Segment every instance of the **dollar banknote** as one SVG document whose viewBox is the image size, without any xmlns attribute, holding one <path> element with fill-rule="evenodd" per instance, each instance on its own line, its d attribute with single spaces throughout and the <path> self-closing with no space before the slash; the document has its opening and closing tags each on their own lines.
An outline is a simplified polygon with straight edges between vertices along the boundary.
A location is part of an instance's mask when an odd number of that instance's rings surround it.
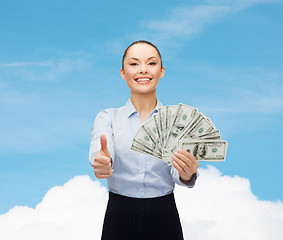
<svg viewBox="0 0 283 240">
<path fill-rule="evenodd" d="M 174 110 L 176 109 L 171 110 L 171 108 L 168 108 L 167 111 L 169 116 L 174 116 L 174 120 L 171 120 L 171 125 L 166 128 L 170 130 L 169 131 L 165 139 L 165 143 L 163 146 L 164 148 L 168 148 L 168 147 L 172 142 L 176 141 L 179 137 L 190 124 L 192 120 L 196 115 L 197 111 L 197 109 L 184 104 L 179 104 L 175 114 Z"/>
<path fill-rule="evenodd" d="M 157 127 L 157 121 L 155 119 L 156 116 L 154 116 L 151 118 L 142 125 L 141 128 L 143 128 L 148 137 L 150 138 L 152 142 L 159 151 L 160 152 L 162 152 L 162 144 L 160 142 L 160 134 L 159 127 Z"/>
<path fill-rule="evenodd" d="M 200 136 L 204 134 L 207 134 L 215 130 L 215 126 L 212 123 L 203 113 L 199 113 L 192 123 L 189 125 L 188 126 L 180 136 L 179 139 L 180 140 L 184 138 L 195 138 Z"/>
<path fill-rule="evenodd" d="M 228 143 L 221 139 L 220 131 L 215 126 L 210 118 L 193 107 L 179 103 L 181 104 L 167 106 L 159 108 L 157 113 L 153 114 L 151 118 L 142 125 L 133 138 L 131 149 L 140 153 L 143 153 L 160 159 L 172 166 L 173 158 L 172 160 L 173 153 L 179 149 L 185 149 L 192 153 L 198 160 L 207 161 L 225 161 Z M 194 155 L 195 152 L 200 153 L 202 150 L 206 153 L 201 159 L 200 155 Z"/>
<path fill-rule="evenodd" d="M 209 140 L 205 139 L 205 140 L 201 139 L 195 140 L 184 139 L 179 142 L 178 150 L 179 149 L 183 149 L 189 152 L 199 161 L 209 161 L 216 162 L 225 161 L 226 154 L 228 146 L 228 143 L 224 140 Z M 171 165 L 173 161 L 172 156 L 174 154 L 168 154 L 167 152 L 167 155 L 163 155 L 161 159 L 167 163 L 167 164 Z"/>
<path fill-rule="evenodd" d="M 161 137 L 160 141 L 163 148 L 165 142 L 166 130 L 166 108 L 164 107 L 161 108 L 159 108 L 158 112 L 159 118 L 159 122 Z"/>
<path fill-rule="evenodd" d="M 152 156 L 158 158 L 162 160 L 162 155 L 158 152 L 154 151 L 154 150 L 147 146 L 142 142 L 138 142 L 134 140 L 132 142 L 131 149 L 140 153 L 141 153 Z"/>
<path fill-rule="evenodd" d="M 185 150 L 191 153 L 197 160 L 202 161 L 215 161 L 213 162 L 220 161 L 225 161 L 226 154 L 228 146 L 228 145 L 227 141 L 223 140 L 216 140 L 218 141 L 212 140 L 203 140 L 189 141 L 186 139 L 180 141 L 180 148 Z"/>
<path fill-rule="evenodd" d="M 192 117 L 192 119 L 186 127 L 176 138 L 171 140 L 170 144 L 163 148 L 162 153 L 162 155 L 164 159 L 169 159 L 167 158 L 172 157 L 174 151 L 176 151 L 179 145 L 179 141 L 183 139 L 188 139 L 201 138 L 198 136 L 205 134 L 206 134 L 215 130 L 215 126 L 211 123 L 203 113 L 197 113 L 193 119 Z"/>
<path fill-rule="evenodd" d="M 154 137 L 146 132 L 144 127 L 142 125 L 139 130 L 137 132 L 132 142 L 131 150 L 135 150 L 140 152 L 144 149 L 146 149 L 148 154 L 149 149 L 151 151 L 151 155 L 160 158 L 162 158 L 162 151 L 157 145 L 154 141 Z"/>
<path fill-rule="evenodd" d="M 202 134 L 204 135 L 195 136 L 195 138 L 206 139 L 221 139 L 220 131 L 219 130 L 215 130 L 213 131 L 212 131 L 208 133 Z"/>
<path fill-rule="evenodd" d="M 166 119 L 165 124 L 166 122 L 165 140 L 166 141 L 168 137 L 169 133 L 171 129 L 171 127 L 173 124 L 173 122 L 176 116 L 179 106 L 180 105 L 173 105 L 171 106 L 166 106 L 165 109 L 166 114 L 165 115 Z"/>
</svg>

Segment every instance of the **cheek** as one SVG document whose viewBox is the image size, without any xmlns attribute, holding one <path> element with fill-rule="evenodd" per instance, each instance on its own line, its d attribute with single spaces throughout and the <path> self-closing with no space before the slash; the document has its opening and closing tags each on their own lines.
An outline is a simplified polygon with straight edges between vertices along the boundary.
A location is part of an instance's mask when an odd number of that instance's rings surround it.
<svg viewBox="0 0 283 240">
<path fill-rule="evenodd" d="M 125 75 L 127 79 L 130 79 L 134 77 L 135 73 L 136 72 L 132 70 L 128 70 L 126 73 L 126 75 Z"/>
<path fill-rule="evenodd" d="M 161 73 L 160 68 L 156 69 L 153 71 L 153 72 L 156 77 L 161 78 L 162 76 L 162 71 Z"/>
</svg>

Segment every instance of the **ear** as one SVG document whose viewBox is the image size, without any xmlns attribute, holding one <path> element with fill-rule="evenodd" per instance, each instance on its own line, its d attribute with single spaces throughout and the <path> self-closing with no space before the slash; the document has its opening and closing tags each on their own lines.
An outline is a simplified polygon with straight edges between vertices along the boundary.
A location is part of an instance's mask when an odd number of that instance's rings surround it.
<svg viewBox="0 0 283 240">
<path fill-rule="evenodd" d="M 125 73 L 123 69 L 120 69 L 120 74 L 123 80 L 126 80 L 125 75 Z"/>
<path fill-rule="evenodd" d="M 163 65 L 162 67 L 160 75 L 160 79 L 161 78 L 164 76 L 165 72 L 165 67 Z"/>
</svg>

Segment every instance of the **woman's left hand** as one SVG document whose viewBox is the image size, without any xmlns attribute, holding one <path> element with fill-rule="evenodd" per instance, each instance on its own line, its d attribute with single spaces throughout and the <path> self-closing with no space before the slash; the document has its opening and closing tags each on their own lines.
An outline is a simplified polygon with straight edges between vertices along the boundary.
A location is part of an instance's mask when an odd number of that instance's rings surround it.
<svg viewBox="0 0 283 240">
<path fill-rule="evenodd" d="M 199 166 L 199 163 L 193 155 L 185 150 L 178 150 L 178 151 L 174 153 L 173 158 L 174 161 L 173 162 L 174 167 L 176 168 L 179 174 L 181 180 L 185 183 L 189 181 L 192 177 L 194 173 L 196 173 Z"/>
</svg>

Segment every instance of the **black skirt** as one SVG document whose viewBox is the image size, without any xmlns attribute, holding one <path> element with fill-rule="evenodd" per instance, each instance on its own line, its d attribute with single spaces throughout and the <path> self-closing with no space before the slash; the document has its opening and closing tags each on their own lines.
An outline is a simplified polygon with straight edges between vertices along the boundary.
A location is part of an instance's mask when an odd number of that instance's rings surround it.
<svg viewBox="0 0 283 240">
<path fill-rule="evenodd" d="M 123 196 L 110 192 L 109 193 L 109 198 L 103 226 L 102 236 L 101 240 L 160 240 L 158 239 L 167 240 L 183 240 L 182 230 L 178 212 L 177 210 L 173 193 L 165 196 L 153 198 L 134 198 Z"/>
</svg>

